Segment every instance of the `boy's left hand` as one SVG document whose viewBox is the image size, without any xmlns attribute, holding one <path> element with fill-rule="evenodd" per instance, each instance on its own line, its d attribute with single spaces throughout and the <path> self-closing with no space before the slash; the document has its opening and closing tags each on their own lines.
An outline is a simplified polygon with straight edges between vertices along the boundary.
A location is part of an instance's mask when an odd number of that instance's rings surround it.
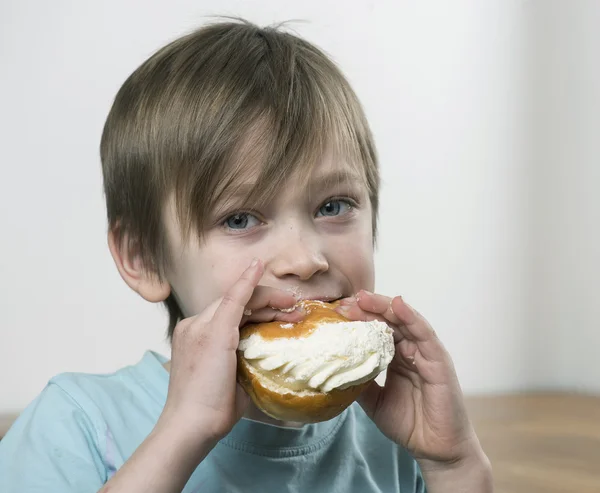
<svg viewBox="0 0 600 493">
<path fill-rule="evenodd" d="M 387 370 L 387 378 L 383 388 L 374 381 L 361 396 L 359 402 L 367 414 L 387 437 L 409 450 L 422 466 L 427 465 L 435 469 L 452 468 L 462 463 L 472 464 L 474 460 L 485 457 L 466 411 L 462 393 L 451 358 L 429 323 L 400 297 L 391 298 L 362 291 L 355 298 L 343 299 L 337 310 L 346 317 L 355 320 L 383 320 L 394 329 L 396 353 Z"/>
</svg>

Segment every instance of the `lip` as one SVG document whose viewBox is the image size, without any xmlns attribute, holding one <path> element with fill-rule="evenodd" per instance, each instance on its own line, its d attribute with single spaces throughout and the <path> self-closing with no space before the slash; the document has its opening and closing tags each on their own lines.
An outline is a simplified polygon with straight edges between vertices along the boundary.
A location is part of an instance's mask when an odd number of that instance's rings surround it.
<svg viewBox="0 0 600 493">
<path fill-rule="evenodd" d="M 301 298 L 301 301 L 308 300 L 320 301 L 325 302 L 331 302 L 339 300 L 345 297 L 341 295 L 339 296 L 305 296 Z"/>
</svg>

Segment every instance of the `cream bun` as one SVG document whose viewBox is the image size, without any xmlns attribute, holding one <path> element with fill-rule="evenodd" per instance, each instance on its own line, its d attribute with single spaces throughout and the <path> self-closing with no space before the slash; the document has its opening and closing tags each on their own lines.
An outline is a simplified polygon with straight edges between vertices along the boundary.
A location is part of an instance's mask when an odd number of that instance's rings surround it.
<svg viewBox="0 0 600 493">
<path fill-rule="evenodd" d="M 335 304 L 318 301 L 305 300 L 300 302 L 305 314 L 304 320 L 297 323 L 273 322 L 248 325 L 241 329 L 238 350 L 238 380 L 258 408 L 268 415 L 278 420 L 308 423 L 328 420 L 339 414 L 351 404 L 379 373 L 385 370 L 392 359 L 395 351 L 392 330 L 386 323 L 379 321 L 351 321 L 335 311 Z"/>
</svg>

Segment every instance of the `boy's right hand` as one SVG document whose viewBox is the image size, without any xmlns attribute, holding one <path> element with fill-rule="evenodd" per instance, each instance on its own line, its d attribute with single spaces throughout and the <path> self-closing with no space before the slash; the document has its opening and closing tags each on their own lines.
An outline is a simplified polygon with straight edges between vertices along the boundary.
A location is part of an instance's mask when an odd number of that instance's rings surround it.
<svg viewBox="0 0 600 493">
<path fill-rule="evenodd" d="M 249 402 L 249 398 L 236 382 L 237 361 L 236 352 L 239 340 L 239 328 L 243 323 L 276 320 L 295 322 L 303 318 L 300 312 L 285 313 L 275 309 L 293 307 L 297 300 L 292 293 L 257 285 L 263 274 L 263 265 L 258 261 L 251 265 L 225 295 L 196 316 L 181 321 L 173 331 L 171 373 L 166 404 L 155 428 L 127 461 L 104 486 L 99 493 L 143 492 L 172 493 L 181 491 L 198 465 L 222 437 L 226 435 L 240 418 Z M 252 315 L 244 316 L 245 310 L 252 310 Z"/>
<path fill-rule="evenodd" d="M 293 307 L 298 300 L 292 293 L 264 286 L 258 286 L 264 270 L 262 263 L 256 259 L 224 296 L 210 305 L 200 314 L 182 321 L 175 327 L 172 343 L 172 358 L 170 366 L 170 378 L 167 400 L 159 423 L 169 428 L 173 426 L 185 431 L 186 438 L 199 445 L 216 442 L 227 434 L 242 416 L 249 402 L 249 398 L 236 381 L 237 362 L 236 353 L 239 341 L 239 328 L 243 323 L 277 320 L 297 323 L 303 316 L 298 310 L 287 314 L 276 309 Z"/>
</svg>

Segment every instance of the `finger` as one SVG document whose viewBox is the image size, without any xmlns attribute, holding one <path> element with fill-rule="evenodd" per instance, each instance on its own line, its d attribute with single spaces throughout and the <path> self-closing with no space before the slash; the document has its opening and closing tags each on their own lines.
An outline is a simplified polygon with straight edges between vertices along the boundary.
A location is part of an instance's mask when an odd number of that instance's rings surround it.
<svg viewBox="0 0 600 493">
<path fill-rule="evenodd" d="M 387 320 L 396 326 L 404 328 L 403 334 L 410 339 L 423 341 L 435 337 L 435 333 L 427 321 L 413 309 L 406 304 L 400 296 L 393 298 L 371 293 L 366 291 L 360 291 L 358 297 L 358 304 L 365 310 L 382 315 Z"/>
<path fill-rule="evenodd" d="M 383 315 L 365 311 L 355 302 L 354 306 L 350 304 L 345 304 L 336 308 L 335 310 L 342 315 L 351 320 L 362 321 L 378 320 L 384 322 L 394 330 L 394 343 L 397 343 L 405 337 L 399 327 L 394 324 L 391 324 Z"/>
<path fill-rule="evenodd" d="M 401 368 L 410 372 L 418 374 L 420 379 L 432 385 L 446 385 L 452 380 L 454 372 L 453 365 L 451 360 L 441 345 L 438 346 L 443 350 L 433 358 L 427 359 L 424 355 L 425 350 L 422 347 L 424 343 L 403 339 L 396 347 L 396 355 L 401 357 L 395 359 L 395 364 L 399 364 Z M 395 371 L 400 368 L 394 366 Z"/>
<path fill-rule="evenodd" d="M 377 320 L 387 322 L 387 320 L 382 316 L 375 313 L 364 311 L 361 307 L 356 304 L 352 305 L 344 305 L 336 307 L 334 310 L 340 314 L 351 320 L 356 321 L 368 321 Z"/>
<path fill-rule="evenodd" d="M 360 307 L 367 311 L 379 314 L 395 326 L 404 338 L 418 342 L 419 353 L 427 360 L 445 360 L 445 350 L 441 342 L 437 337 L 433 329 L 424 317 L 403 301 L 402 297 L 398 296 L 392 299 L 388 297 L 364 291 L 360 291 L 357 296 L 357 302 Z"/>
<path fill-rule="evenodd" d="M 426 341 L 437 337 L 435 332 L 427 320 L 411 307 L 399 296 L 397 296 L 390 301 L 389 306 L 395 317 L 407 328 L 413 339 L 420 341 Z"/>
<path fill-rule="evenodd" d="M 402 323 L 400 319 L 395 314 L 390 306 L 392 299 L 386 296 L 371 293 L 367 291 L 361 290 L 356 297 L 358 305 L 364 310 L 370 312 L 378 314 L 385 318 L 386 320 L 395 325 L 401 325 Z"/>
<path fill-rule="evenodd" d="M 255 289 L 263 274 L 264 270 L 263 264 L 257 259 L 254 259 L 252 263 L 244 272 L 236 282 L 222 298 L 215 312 L 213 319 L 215 323 L 218 327 L 233 327 L 238 328 L 247 305 L 250 300 Z"/>
<path fill-rule="evenodd" d="M 245 315 L 242 319 L 240 326 L 242 326 L 253 323 L 262 323 L 276 321 L 280 322 L 293 323 L 300 322 L 304 317 L 304 313 L 297 310 L 290 312 L 284 312 L 271 308 L 263 308 L 252 312 L 248 315 Z"/>
<path fill-rule="evenodd" d="M 356 304 L 356 300 L 357 301 L 355 296 L 351 296 L 351 297 L 342 298 L 337 301 L 337 305 L 340 306 L 348 305 L 352 305 Z"/>
<path fill-rule="evenodd" d="M 250 321 L 262 322 L 276 319 L 261 314 L 256 319 L 253 315 L 267 306 L 267 310 L 275 311 L 278 313 L 285 313 L 276 309 L 287 309 L 293 307 L 297 302 L 297 298 L 293 293 L 265 286 L 257 286 L 255 289 L 251 298 L 244 309 L 244 316 L 241 326 Z M 214 318 L 217 310 L 223 298 L 219 298 L 206 307 L 201 313 L 192 318 L 197 319 L 198 323 L 206 323 Z M 290 317 L 281 317 L 279 320 L 293 322 L 299 321 L 297 314 Z"/>
<path fill-rule="evenodd" d="M 408 333 L 407 338 L 416 342 L 419 354 L 415 354 L 415 360 L 418 366 L 419 361 L 418 356 L 422 356 L 425 360 L 434 361 L 442 361 L 447 359 L 445 349 L 434 330 L 426 319 L 410 306 L 400 297 L 395 297 L 390 304 L 390 306 L 396 316 L 401 322 Z"/>
<path fill-rule="evenodd" d="M 400 354 L 404 359 L 409 361 L 414 365 L 415 355 L 418 349 L 417 342 L 413 341 L 409 339 L 405 338 L 396 346 L 396 354 Z"/>
<path fill-rule="evenodd" d="M 391 307 L 392 299 L 386 296 L 376 294 L 363 290 L 361 290 L 356 296 L 357 303 L 362 309 L 379 315 L 394 328 L 396 332 L 398 332 L 400 338 L 405 338 L 410 337 L 410 333 L 406 329 L 402 321 L 396 316 Z"/>
<path fill-rule="evenodd" d="M 403 338 L 396 346 L 396 360 L 404 369 L 414 373 L 418 372 L 417 363 L 418 358 L 422 358 L 418 352 L 418 347 L 416 342 L 406 338 Z"/>
<path fill-rule="evenodd" d="M 287 309 L 293 307 L 298 301 L 297 295 L 288 291 L 286 291 L 267 286 L 257 286 L 245 308 L 253 311 L 260 308 L 269 307 L 279 309 Z"/>
</svg>

